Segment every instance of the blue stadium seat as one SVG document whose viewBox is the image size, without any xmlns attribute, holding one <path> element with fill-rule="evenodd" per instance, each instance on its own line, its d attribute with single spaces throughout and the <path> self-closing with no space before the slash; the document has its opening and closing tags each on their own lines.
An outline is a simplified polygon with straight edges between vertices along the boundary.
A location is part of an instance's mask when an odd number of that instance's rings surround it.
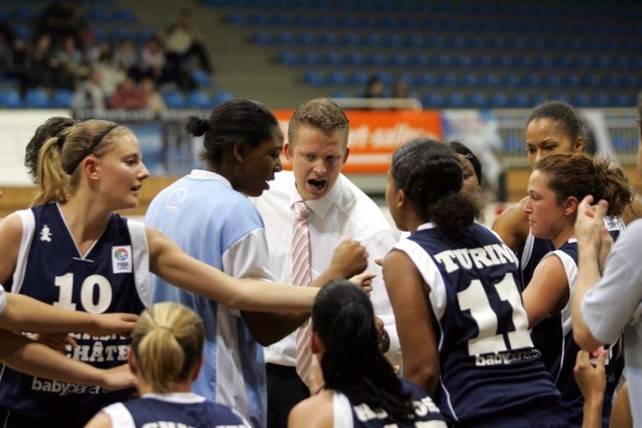
<svg viewBox="0 0 642 428">
<path fill-rule="evenodd" d="M 24 106 L 28 108 L 51 108 L 51 103 L 50 96 L 46 90 L 41 88 L 35 88 L 27 90 L 27 91 L 24 97 Z"/>
<path fill-rule="evenodd" d="M 303 80 L 305 83 L 317 86 L 325 84 L 326 82 L 325 75 L 324 77 L 323 73 L 317 70 L 307 71 L 303 76 Z"/>
<path fill-rule="evenodd" d="M 444 97 L 440 93 L 434 92 L 430 92 L 421 99 L 423 108 L 428 108 L 426 109 L 435 108 L 440 108 L 444 106 Z"/>
<path fill-rule="evenodd" d="M 60 89 L 53 92 L 51 99 L 51 107 L 58 108 L 70 108 L 72 103 L 73 95 L 73 91 L 68 89 Z"/>
<path fill-rule="evenodd" d="M 209 87 L 213 86 L 214 82 L 212 78 L 209 73 L 204 70 L 196 68 L 192 68 L 190 71 L 191 77 L 198 87 Z"/>
<path fill-rule="evenodd" d="M 185 99 L 182 93 L 175 91 L 168 91 L 166 92 L 162 92 L 163 99 L 167 107 L 171 109 L 184 109 L 186 104 L 185 103 Z"/>
<path fill-rule="evenodd" d="M 119 8 L 114 10 L 111 16 L 112 21 L 116 23 L 122 24 L 126 25 L 136 23 L 137 19 L 135 14 L 131 10 L 124 8 Z"/>
<path fill-rule="evenodd" d="M 20 95 L 17 90 L 13 89 L 2 89 L 0 92 L 0 108 L 5 108 L 14 109 L 23 107 L 23 103 Z"/>
<path fill-rule="evenodd" d="M 210 96 L 205 91 L 199 90 L 194 90 L 189 92 L 185 98 L 185 105 L 187 108 L 202 109 L 207 109 L 212 107 Z"/>
<path fill-rule="evenodd" d="M 212 95 L 212 104 L 213 106 L 217 106 L 219 104 L 232 99 L 235 98 L 234 96 L 231 92 L 227 91 L 220 91 Z"/>
</svg>

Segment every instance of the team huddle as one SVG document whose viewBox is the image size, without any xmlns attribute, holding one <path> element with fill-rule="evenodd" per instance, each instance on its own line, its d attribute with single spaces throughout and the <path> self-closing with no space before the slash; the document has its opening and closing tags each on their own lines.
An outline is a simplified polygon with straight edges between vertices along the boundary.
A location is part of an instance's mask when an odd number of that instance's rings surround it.
<svg viewBox="0 0 642 428">
<path fill-rule="evenodd" d="M 587 153 L 579 115 L 566 102 L 550 101 L 535 107 L 526 124 L 525 146 L 532 169 L 525 198 L 497 217 L 491 229 L 479 221 L 483 209 L 482 168 L 478 158 L 462 143 L 419 138 L 401 144 L 391 158 L 385 192 L 386 203 L 401 237 L 397 236 L 377 205 L 340 172 L 349 156 L 347 116 L 332 99 L 318 98 L 301 104 L 290 119 L 287 142 L 274 115 L 261 103 L 237 98 L 218 105 L 206 120 L 192 116 L 185 122 L 188 133 L 203 137 L 202 166 L 165 188 L 153 199 L 142 222 L 114 213 L 137 205 L 140 188 L 148 175 L 135 134 L 113 121 L 52 118 L 39 127 L 27 147 L 25 163 L 38 189 L 32 208 L 9 214 L 0 224 L 0 373 L 0 425 L 4 427 L 425 427 L 573 427 L 638 426 L 642 421 L 633 399 L 642 395 L 641 325 L 635 316 L 642 300 L 641 265 L 625 255 L 640 251 L 638 232 L 642 210 L 626 174 L 609 160 Z M 290 161 L 293 171 L 282 171 L 281 152 Z"/>
</svg>

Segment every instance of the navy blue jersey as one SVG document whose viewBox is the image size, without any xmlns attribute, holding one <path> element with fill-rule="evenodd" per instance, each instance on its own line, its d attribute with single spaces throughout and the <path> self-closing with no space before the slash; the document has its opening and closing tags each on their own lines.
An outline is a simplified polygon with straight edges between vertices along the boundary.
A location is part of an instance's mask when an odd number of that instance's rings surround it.
<svg viewBox="0 0 642 428">
<path fill-rule="evenodd" d="M 432 310 L 440 357 L 441 385 L 436 400 L 443 413 L 452 421 L 471 423 L 499 416 L 519 416 L 525 411 L 546 408 L 556 409 L 559 395 L 540 358 L 540 353 L 533 346 L 528 329 L 528 322 L 521 298 L 521 286 L 515 254 L 489 229 L 476 223 L 458 235 L 448 236 L 442 233 L 432 224 L 425 224 L 396 246 L 410 257 L 430 288 L 429 301 Z"/>
<path fill-rule="evenodd" d="M 102 410 L 111 418 L 112 426 L 120 428 L 165 427 L 179 427 L 202 428 L 218 427 L 231 428 L 249 428 L 249 424 L 239 415 L 226 406 L 207 400 L 203 397 L 192 393 L 175 393 L 173 394 L 148 394 L 140 398 L 127 402 L 114 404 Z"/>
<path fill-rule="evenodd" d="M 522 279 L 522 284 L 526 287 L 530 283 L 535 269 L 544 256 L 555 249 L 552 240 L 535 237 L 529 232 L 520 256 L 520 268 Z M 614 240 L 619 236 L 620 232 L 624 230 L 625 226 L 620 216 L 606 216 L 604 219 L 604 224 Z"/>
<path fill-rule="evenodd" d="M 367 404 L 351 400 L 342 393 L 335 391 L 333 400 L 334 428 L 360 428 L 409 427 L 442 428 L 446 427 L 443 416 L 430 397 L 419 387 L 402 379 L 404 392 L 408 392 L 415 408 L 414 419 L 406 421 L 398 421 L 393 419 L 384 411 L 380 409 L 371 409 Z"/>
<path fill-rule="evenodd" d="M 141 313 L 148 285 L 148 253 L 144 229 L 141 223 L 129 221 L 113 213 L 105 231 L 85 255 L 80 253 L 57 204 L 48 204 L 19 212 L 23 223 L 23 235 L 16 270 L 7 285 L 7 289 L 61 308 L 92 313 L 118 312 Z M 0 406 L 15 413 L 29 416 L 70 421 L 70 426 L 81 425 L 107 404 L 128 399 L 132 391 L 107 392 L 98 387 L 64 383 L 30 376 L 3 367 L 0 376 Z M 72 334 L 77 342 L 77 347 L 67 349 L 67 356 L 101 368 L 110 368 L 126 363 L 129 339 L 115 335 L 103 337 L 92 337 L 86 334 Z"/>
<path fill-rule="evenodd" d="M 583 407 L 584 399 L 574 377 L 573 372 L 577 354 L 580 349 L 573 339 L 571 312 L 571 298 L 559 314 L 549 316 L 532 329 L 532 336 L 535 347 L 542 353 L 542 360 L 551 374 L 555 383 L 561 394 L 562 413 L 572 426 L 581 427 L 583 418 Z M 602 413 L 604 425 L 608 426 L 612 397 L 623 369 L 623 357 L 609 347 L 610 357 L 606 369 L 607 385 Z M 578 257 L 577 240 L 573 238 L 545 257 L 557 256 L 563 264 L 569 286 L 569 296 L 572 295 L 578 271 L 577 264 Z"/>
</svg>

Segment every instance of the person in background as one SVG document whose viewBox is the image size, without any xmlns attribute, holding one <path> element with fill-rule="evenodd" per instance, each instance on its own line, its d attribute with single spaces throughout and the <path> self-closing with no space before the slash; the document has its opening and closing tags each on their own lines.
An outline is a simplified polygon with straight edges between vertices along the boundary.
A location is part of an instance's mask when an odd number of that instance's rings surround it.
<svg viewBox="0 0 642 428">
<path fill-rule="evenodd" d="M 361 96 L 364 98 L 384 98 L 385 94 L 384 92 L 385 88 L 383 80 L 377 75 L 372 75 L 367 81 L 365 90 Z"/>
<path fill-rule="evenodd" d="M 412 234 L 398 242 L 383 260 L 384 281 L 394 310 L 403 357 L 402 370 L 404 378 L 420 386 L 433 397 L 448 421 L 459 426 L 515 427 L 520 426 L 564 427 L 568 425 L 560 413 L 559 395 L 530 338 L 527 315 L 522 304 L 517 261 L 512 251 L 488 228 L 474 221 L 481 207 L 479 201 L 462 190 L 463 170 L 455 151 L 435 140 L 417 139 L 400 146 L 393 155 L 387 179 L 386 201 L 397 227 Z"/>
<path fill-rule="evenodd" d="M 42 146 L 51 138 L 60 136 L 62 132 L 76 123 L 74 119 L 67 117 L 59 116 L 55 116 L 48 119 L 39 126 L 25 148 L 24 163 L 28 174 L 33 182 L 37 184 L 37 176 L 39 160 L 39 153 Z M 62 149 L 61 145 L 56 148 Z"/>
<path fill-rule="evenodd" d="M 392 247 L 397 239 L 381 210 L 369 197 L 340 172 L 349 156 L 348 140 L 349 122 L 346 115 L 332 99 L 318 98 L 303 103 L 295 111 L 289 122 L 287 143 L 283 152 L 292 165 L 292 171 L 278 171 L 269 189 L 259 197 L 252 200 L 264 220 L 270 271 L 280 282 L 292 282 L 295 256 L 294 228 L 297 214 L 295 205 L 302 204 L 308 208 L 309 247 L 311 275 L 314 280 L 332 264 L 332 250 L 348 237 L 361 243 L 369 253 L 366 271 L 377 275 L 373 282 L 372 300 L 376 315 L 382 322 L 382 349 L 393 364 L 400 363 L 400 352 L 392 312 L 376 260 L 382 258 Z M 297 360 L 297 334 L 293 334 L 266 348 L 268 395 L 268 427 L 285 427 L 290 409 L 298 402 L 310 396 L 310 390 L 317 390 L 323 382 L 319 379 L 301 379 L 296 370 Z"/>
<path fill-rule="evenodd" d="M 318 354 L 325 383 L 321 391 L 297 404 L 290 413 L 288 427 L 294 428 L 335 427 L 381 427 L 396 426 L 447 427 L 439 410 L 430 397 L 419 387 L 397 376 L 394 369 L 378 348 L 378 329 L 376 325 L 372 304 L 366 294 L 348 281 L 335 280 L 323 288 L 318 295 L 312 310 L 312 326 L 313 334 L 311 346 L 314 353 Z"/>
<path fill-rule="evenodd" d="M 126 402 L 113 404 L 104 408 L 86 424 L 85 428 L 143 428 L 153 426 L 169 426 L 202 427 L 208 426 L 243 427 L 251 427 L 238 413 L 227 407 L 209 400 L 202 396 L 191 392 L 191 385 L 203 365 L 202 352 L 205 334 L 203 322 L 196 313 L 184 306 L 173 302 L 165 302 L 156 304 L 143 312 L 132 333 L 132 341 L 128 355 L 128 362 L 132 372 L 136 375 L 140 398 Z"/>
</svg>

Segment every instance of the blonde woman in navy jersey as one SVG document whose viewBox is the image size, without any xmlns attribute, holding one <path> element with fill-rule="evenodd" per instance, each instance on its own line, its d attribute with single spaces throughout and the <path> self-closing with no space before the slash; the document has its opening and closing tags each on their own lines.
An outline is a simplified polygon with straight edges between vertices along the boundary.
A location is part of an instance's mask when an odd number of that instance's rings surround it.
<svg viewBox="0 0 642 428">
<path fill-rule="evenodd" d="M 394 311 L 402 350 L 402 371 L 405 378 L 422 387 L 433 397 L 448 421 L 462 427 L 563 427 L 568 425 L 560 414 L 559 395 L 530 338 L 527 316 L 521 300 L 521 286 L 514 253 L 487 227 L 474 222 L 481 205 L 462 190 L 462 164 L 452 150 L 438 141 L 414 140 L 397 148 L 392 158 L 386 190 L 386 200 L 397 228 L 411 232 L 408 238 L 401 240 L 385 258 L 383 264 L 384 279 Z"/>
<path fill-rule="evenodd" d="M 259 311 L 297 311 L 310 309 L 317 290 L 313 288 L 293 288 L 251 280 L 238 280 L 190 257 L 162 233 L 141 223 L 122 218 L 112 211 L 135 207 L 138 202 L 138 193 L 148 173 L 143 163 L 137 139 L 130 130 L 115 123 L 101 120 L 87 120 L 70 127 L 59 137 L 49 139 L 41 148 L 38 174 L 39 192 L 34 208 L 10 214 L 0 224 L 0 280 L 10 291 L 27 295 L 62 308 L 94 313 L 117 312 L 140 313 L 148 299 L 148 273 L 152 272 L 170 282 L 235 308 Z M 49 381 L 20 374 L 4 367 L 0 379 L 0 422 L 3 427 L 40 426 L 80 426 L 106 404 L 128 398 L 129 391 L 114 393 L 72 384 L 59 385 Z M 125 363 L 129 339 L 116 335 L 101 337 L 75 334 L 77 346 L 67 349 L 67 355 L 101 368 L 113 367 Z"/>
<path fill-rule="evenodd" d="M 311 397 L 297 404 L 289 414 L 288 428 L 318 428 L 322 427 L 351 428 L 415 427 L 432 428 L 447 427 L 439 410 L 424 390 L 396 375 L 392 366 L 378 348 L 378 334 L 372 304 L 364 292 L 346 280 L 334 280 L 324 287 L 318 295 L 312 310 L 312 323 L 313 337 L 311 343 L 312 351 L 319 355 L 325 386 Z"/>
<path fill-rule="evenodd" d="M 205 334 L 203 322 L 197 314 L 181 304 L 170 302 L 156 303 L 142 313 L 132 334 L 132 342 L 128 356 L 129 366 L 138 379 L 138 390 L 140 398 L 127 402 L 113 404 L 103 409 L 85 426 L 89 428 L 141 428 L 153 426 L 180 426 L 198 428 L 221 426 L 232 428 L 251 427 L 240 415 L 229 408 L 206 399 L 199 395 L 191 392 L 191 384 L 198 374 L 203 362 L 202 352 Z"/>
<path fill-rule="evenodd" d="M 534 270 L 532 278 L 522 295 L 535 345 L 542 353 L 542 358 L 562 395 L 563 413 L 571 425 L 578 427 L 582 426 L 583 400 L 581 392 L 573 376 L 573 369 L 579 347 L 574 341 L 571 326 L 571 301 L 578 270 L 577 266 L 578 258 L 575 224 L 579 204 L 586 195 L 593 195 L 597 201 L 601 199 L 609 202 L 609 215 L 619 216 L 629 205 L 635 195 L 625 174 L 620 168 L 612 167 L 608 160 L 581 154 L 558 154 L 547 156 L 538 162 L 529 179 L 527 200 L 523 210 L 528 216 L 531 232 L 537 238 L 551 240 L 555 249 L 545 255 Z M 610 350 L 609 363 L 606 367 L 607 379 L 603 415 L 604 425 L 608 424 L 611 407 L 611 399 L 622 372 L 624 362 L 620 350 Z M 605 308 L 605 310 L 617 310 L 617 308 Z"/>
</svg>

